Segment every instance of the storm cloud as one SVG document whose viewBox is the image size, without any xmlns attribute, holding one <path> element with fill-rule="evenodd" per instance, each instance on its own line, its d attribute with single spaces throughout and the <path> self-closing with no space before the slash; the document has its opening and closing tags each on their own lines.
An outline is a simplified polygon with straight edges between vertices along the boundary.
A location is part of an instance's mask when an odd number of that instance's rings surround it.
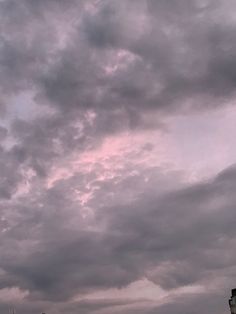
<svg viewBox="0 0 236 314">
<path fill-rule="evenodd" d="M 235 283 L 236 239 L 235 226 L 236 152 L 234 142 L 236 110 L 234 105 L 236 77 L 235 1 L 153 0 L 87 0 L 21 0 L 1 0 L 0 5 L 1 30 L 0 58 L 0 312 L 15 307 L 19 313 L 121 313 L 217 313 L 227 313 L 227 298 Z"/>
</svg>

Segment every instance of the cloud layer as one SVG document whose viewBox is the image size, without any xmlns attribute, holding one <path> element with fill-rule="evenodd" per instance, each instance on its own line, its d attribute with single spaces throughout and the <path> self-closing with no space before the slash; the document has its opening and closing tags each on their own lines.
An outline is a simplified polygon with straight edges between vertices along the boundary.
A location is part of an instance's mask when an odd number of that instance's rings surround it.
<svg viewBox="0 0 236 314">
<path fill-rule="evenodd" d="M 76 0 L 2 0 L 0 4 L 1 30 L 0 59 L 0 233 L 0 311 L 5 312 L 12 306 L 25 313 L 120 313 L 207 313 L 228 313 L 227 300 L 230 290 L 235 284 L 235 208 L 236 169 L 234 165 L 236 153 L 233 143 L 235 110 L 234 103 L 236 78 L 235 1 L 154 0 L 90 1 Z"/>
</svg>

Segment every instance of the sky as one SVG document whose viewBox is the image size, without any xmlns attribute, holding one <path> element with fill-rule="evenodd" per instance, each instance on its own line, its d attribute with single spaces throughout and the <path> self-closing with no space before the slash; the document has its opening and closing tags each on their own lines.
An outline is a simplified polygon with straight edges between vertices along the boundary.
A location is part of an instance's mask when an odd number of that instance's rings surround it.
<svg viewBox="0 0 236 314">
<path fill-rule="evenodd" d="M 236 148 L 235 144 L 236 124 L 236 2 L 231 0 L 0 0 L 0 259 L 0 312 L 5 313 L 10 308 L 17 308 L 17 313 L 78 314 L 185 314 L 229 314 L 228 303 L 231 288 L 236 287 Z"/>
</svg>

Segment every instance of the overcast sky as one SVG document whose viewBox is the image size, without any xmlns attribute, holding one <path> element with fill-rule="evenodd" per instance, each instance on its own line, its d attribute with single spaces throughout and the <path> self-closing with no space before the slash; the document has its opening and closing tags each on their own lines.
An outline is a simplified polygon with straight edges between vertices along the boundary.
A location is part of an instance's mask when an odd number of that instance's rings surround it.
<svg viewBox="0 0 236 314">
<path fill-rule="evenodd" d="M 236 149 L 235 141 L 236 127 L 236 0 L 0 0 L 0 259 L 0 312 L 4 313 L 11 307 L 15 307 L 18 313 L 31 314 L 44 312 L 48 314 L 209 314 L 229 314 L 227 300 L 236 284 Z"/>
</svg>

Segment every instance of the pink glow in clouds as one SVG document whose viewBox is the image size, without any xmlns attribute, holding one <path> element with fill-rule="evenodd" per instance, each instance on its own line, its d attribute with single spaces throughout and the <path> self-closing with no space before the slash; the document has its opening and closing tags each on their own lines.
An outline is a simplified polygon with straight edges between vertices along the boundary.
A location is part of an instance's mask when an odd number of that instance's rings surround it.
<svg viewBox="0 0 236 314">
<path fill-rule="evenodd" d="M 235 1 L 155 0 L 132 1 L 128 0 L 75 0 L 65 1 L 43 0 L 1 0 L 0 5 L 1 33 L 0 60 L 0 313 L 7 313 L 9 308 L 17 308 L 17 313 L 86 314 L 126 314 L 205 313 L 228 314 L 227 298 L 236 281 L 235 253 L 236 155 L 235 142 L 236 126 L 235 93 L 236 71 L 236 5 Z"/>
</svg>

